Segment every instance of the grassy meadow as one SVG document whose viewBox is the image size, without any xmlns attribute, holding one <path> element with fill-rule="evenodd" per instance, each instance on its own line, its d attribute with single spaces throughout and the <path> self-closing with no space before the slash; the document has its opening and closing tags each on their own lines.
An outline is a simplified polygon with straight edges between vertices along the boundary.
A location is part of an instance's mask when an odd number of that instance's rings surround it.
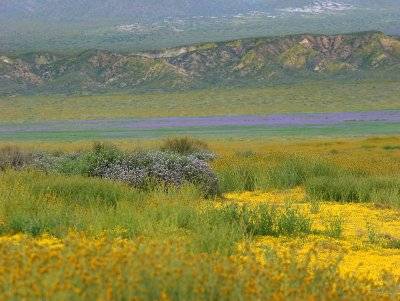
<svg viewBox="0 0 400 301">
<path fill-rule="evenodd" d="M 139 94 L 127 94 L 73 95 L 50 95 L 6 96 L 0 97 L 0 112 L 2 112 L 0 123 L 21 123 L 51 121 L 133 118 L 198 116 L 239 115 L 262 115 L 299 112 L 306 113 L 389 110 L 400 109 L 400 104 L 398 98 L 400 88 L 397 80 L 362 80 L 338 81 L 308 81 L 291 85 L 285 84 L 256 88 L 226 88 L 197 90 L 163 93 L 159 92 Z"/>
<path fill-rule="evenodd" d="M 400 136 L 385 137 L 306 139 L 210 139 L 203 141 L 192 139 L 146 140 L 114 140 L 110 143 L 31 141 L 0 142 L 0 300 L 290 300 L 398 300 L 400 272 Z M 128 173 L 136 167 L 147 172 L 146 181 L 141 181 L 141 173 Z M 204 191 L 208 184 L 216 189 Z"/>
<path fill-rule="evenodd" d="M 130 118 L 237 115 L 262 115 L 304 112 L 341 112 L 399 110 L 399 84 L 394 81 L 363 81 L 342 83 L 332 81 L 254 88 L 202 90 L 184 92 L 133 94 L 12 96 L 0 98 L 0 300 L 361 300 L 398 300 L 400 296 L 400 140 L 399 123 L 357 122 L 319 126 L 266 127 L 260 126 L 218 126 L 129 130 L 116 128 L 81 129 L 73 120 L 114 120 Z M 41 131 L 43 122 L 65 125 L 62 131 Z M 7 127 L 16 125 L 29 130 L 23 131 L 7 131 Z M 38 126 L 39 130 L 29 131 L 30 125 Z M 172 138 L 187 135 L 199 138 Z"/>
<path fill-rule="evenodd" d="M 242 139 L 252 140 L 257 139 L 276 139 L 282 138 L 291 139 L 295 138 L 310 139 L 321 138 L 376 136 L 387 135 L 385 136 L 398 135 L 400 131 L 399 123 L 372 122 L 350 122 L 352 123 L 317 126 L 315 125 L 297 126 L 271 127 L 265 126 L 216 126 L 194 127 L 184 127 L 149 129 L 125 129 L 101 127 L 95 130 L 85 130 L 73 129 L 58 131 L 40 131 L 0 132 L 0 141 L 5 143 L 10 142 L 25 142 L 30 141 L 51 142 L 62 143 L 66 141 L 75 142 L 80 142 L 96 140 L 138 140 L 140 141 L 164 139 L 174 135 L 186 136 L 188 135 L 202 139 L 216 140 L 221 138 L 237 140 Z"/>
<path fill-rule="evenodd" d="M 320 80 L 288 85 L 284 84 L 257 88 L 223 88 L 208 90 L 197 90 L 163 93 L 159 92 L 136 94 L 61 95 L 7 96 L 0 97 L 0 141 L 17 143 L 30 141 L 34 142 L 45 141 L 60 143 L 71 140 L 79 144 L 88 140 L 158 140 L 172 136 L 191 136 L 209 140 L 228 139 L 273 139 L 280 138 L 291 139 L 295 138 L 312 139 L 323 137 L 387 136 L 400 134 L 399 122 L 375 121 L 350 121 L 342 123 L 313 124 L 268 126 L 264 125 L 230 125 L 188 126 L 144 128 L 126 127 L 126 122 L 142 121 L 148 118 L 183 117 L 197 117 L 259 115 L 310 113 L 319 113 L 393 111 L 399 112 L 400 104 L 398 97 L 400 91 L 398 82 L 394 80 L 324 81 Z M 80 120 L 87 123 L 81 125 Z"/>
</svg>

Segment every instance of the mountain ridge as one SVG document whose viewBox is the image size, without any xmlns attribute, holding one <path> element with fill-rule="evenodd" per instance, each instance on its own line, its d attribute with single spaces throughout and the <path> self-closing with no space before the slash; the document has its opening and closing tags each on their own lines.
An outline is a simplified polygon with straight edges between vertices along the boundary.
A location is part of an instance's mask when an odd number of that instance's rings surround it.
<svg viewBox="0 0 400 301">
<path fill-rule="evenodd" d="M 16 55 L 0 54 L 0 94 L 52 93 L 56 92 L 65 93 L 91 91 L 122 90 L 144 91 L 153 90 L 171 90 L 205 87 L 265 84 L 312 78 L 332 78 L 338 76 L 354 77 L 363 74 L 384 73 L 393 74 L 400 69 L 400 38 L 388 36 L 380 32 L 360 32 L 360 33 L 336 35 L 319 35 L 307 34 L 276 37 L 239 39 L 221 42 L 202 43 L 166 49 L 159 51 L 135 52 L 118 52 L 106 50 L 88 50 L 75 54 L 63 54 L 48 52 L 38 52 Z"/>
</svg>

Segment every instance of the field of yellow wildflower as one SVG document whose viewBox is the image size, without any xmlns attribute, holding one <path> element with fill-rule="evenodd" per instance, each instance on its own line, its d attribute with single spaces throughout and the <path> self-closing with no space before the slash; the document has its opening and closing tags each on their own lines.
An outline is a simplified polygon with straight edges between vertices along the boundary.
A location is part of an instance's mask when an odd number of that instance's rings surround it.
<svg viewBox="0 0 400 301">
<path fill-rule="evenodd" d="M 379 138 L 309 141 L 247 141 L 208 141 L 209 148 L 217 155 L 209 164 L 218 181 L 218 191 L 214 195 L 204 194 L 194 180 L 175 187 L 159 185 L 144 188 L 132 187 L 129 182 L 77 173 L 93 156 L 72 154 L 87 145 L 19 145 L 18 151 L 8 148 L 1 153 L 4 158 L 12 156 L 14 166 L 0 163 L 0 300 L 400 300 L 400 137 Z M 21 151 L 35 148 L 49 151 L 70 152 L 66 156 L 68 162 L 56 171 L 37 168 L 65 157 L 38 155 Z M 15 158 L 27 158 L 37 165 L 14 164 Z M 130 143 L 123 141 L 116 143 L 121 149 L 130 149 Z M 158 142 L 148 142 L 140 146 L 150 149 L 156 147 Z"/>
</svg>

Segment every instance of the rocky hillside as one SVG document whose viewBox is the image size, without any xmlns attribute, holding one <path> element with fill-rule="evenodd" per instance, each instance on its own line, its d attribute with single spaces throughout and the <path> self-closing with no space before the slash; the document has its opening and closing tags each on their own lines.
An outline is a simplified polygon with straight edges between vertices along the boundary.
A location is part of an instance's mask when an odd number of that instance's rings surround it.
<svg viewBox="0 0 400 301">
<path fill-rule="evenodd" d="M 130 53 L 121 53 L 97 50 L 86 51 L 79 54 L 31 53 L 20 55 L 0 54 L 0 88 L 1 94 L 43 92 L 67 92 L 119 90 L 123 89 L 136 90 L 158 90 L 227 85 L 265 84 L 312 78 L 322 78 L 340 76 L 355 76 L 377 72 L 394 74 L 400 71 L 400 39 L 377 32 L 367 32 L 355 34 L 327 36 L 323 35 L 301 35 L 271 38 L 257 38 L 215 43 L 200 44 L 154 52 Z"/>
</svg>

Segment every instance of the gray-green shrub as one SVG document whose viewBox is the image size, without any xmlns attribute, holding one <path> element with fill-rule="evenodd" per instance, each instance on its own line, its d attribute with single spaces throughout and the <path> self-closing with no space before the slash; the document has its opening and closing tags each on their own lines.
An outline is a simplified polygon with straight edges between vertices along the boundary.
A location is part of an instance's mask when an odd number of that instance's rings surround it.
<svg viewBox="0 0 400 301">
<path fill-rule="evenodd" d="M 33 166 L 47 172 L 56 172 L 71 175 L 80 175 L 104 178 L 114 180 L 122 181 L 136 188 L 145 189 L 153 189 L 157 186 L 163 185 L 166 189 L 172 186 L 181 186 L 186 183 L 190 183 L 198 186 L 203 192 L 205 196 L 210 197 L 214 196 L 219 192 L 218 187 L 218 179 L 210 167 L 208 162 L 197 155 L 182 155 L 178 153 L 158 151 L 147 151 L 128 153 L 124 153 L 115 147 L 111 145 L 97 143 L 91 150 L 85 152 L 55 155 L 43 153 L 36 153 Z"/>
</svg>

